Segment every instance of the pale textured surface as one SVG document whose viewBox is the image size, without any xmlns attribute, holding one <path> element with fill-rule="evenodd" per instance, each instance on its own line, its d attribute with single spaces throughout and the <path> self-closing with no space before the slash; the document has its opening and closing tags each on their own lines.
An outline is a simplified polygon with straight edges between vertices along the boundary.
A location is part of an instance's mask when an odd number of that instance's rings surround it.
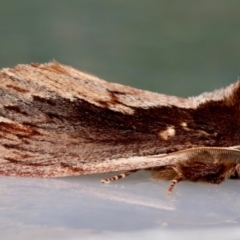
<svg viewBox="0 0 240 240">
<path fill-rule="evenodd" d="M 238 239 L 239 235 L 240 207 L 239 181 L 227 181 L 218 186 L 205 184 L 184 182 L 177 185 L 172 196 L 165 195 L 169 182 L 150 180 L 145 172 L 139 172 L 123 180 L 107 185 L 100 184 L 98 180 L 109 175 L 99 175 L 54 179 L 41 179 L 6 177 L 0 177 L 1 192 L 0 205 L 0 219 L 1 239 L 7 240 L 18 239 L 22 240 L 29 239 L 125 239 L 175 239 L 217 239 Z"/>
</svg>

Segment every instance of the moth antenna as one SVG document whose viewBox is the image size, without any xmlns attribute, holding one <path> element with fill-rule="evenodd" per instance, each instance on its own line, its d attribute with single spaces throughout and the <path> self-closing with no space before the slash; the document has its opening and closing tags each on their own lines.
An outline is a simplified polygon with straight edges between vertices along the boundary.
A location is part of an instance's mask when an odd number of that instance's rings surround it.
<svg viewBox="0 0 240 240">
<path fill-rule="evenodd" d="M 172 191 L 175 185 L 184 179 L 182 178 L 184 177 L 179 176 L 181 177 L 177 177 L 171 181 L 170 185 L 168 189 L 167 194 L 170 195 L 172 194 Z"/>
<path fill-rule="evenodd" d="M 109 182 L 124 178 L 140 170 L 130 170 L 132 171 L 128 171 L 124 173 L 105 179 L 102 179 L 101 182 L 104 183 L 109 183 Z"/>
</svg>

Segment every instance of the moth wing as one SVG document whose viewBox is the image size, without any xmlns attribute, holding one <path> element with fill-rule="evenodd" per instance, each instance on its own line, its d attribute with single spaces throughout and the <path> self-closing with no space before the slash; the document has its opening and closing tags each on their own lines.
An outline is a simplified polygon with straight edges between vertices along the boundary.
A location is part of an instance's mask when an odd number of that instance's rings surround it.
<svg viewBox="0 0 240 240">
<path fill-rule="evenodd" d="M 3 69 L 0 73 L 0 174 L 22 176 L 52 177 L 116 171 L 152 168 L 162 166 L 173 165 L 179 162 L 185 162 L 192 158 L 207 159 L 214 161 L 226 158 L 232 161 L 238 161 L 239 151 L 232 149 L 230 153 L 225 149 L 215 148 L 194 148 L 178 151 L 193 146 L 203 146 L 211 139 L 211 145 L 219 145 L 217 135 L 222 131 L 215 132 L 215 128 L 208 124 L 204 127 L 198 122 L 192 126 L 185 121 L 190 118 L 194 123 L 193 112 L 203 119 L 209 116 L 200 114 L 196 108 L 202 102 L 203 96 L 196 99 L 186 99 L 144 91 L 118 84 L 110 83 L 98 78 L 52 61 L 48 64 L 19 65 L 12 69 Z M 219 97 L 215 100 L 222 99 L 226 90 L 222 90 Z M 214 97 L 216 93 L 214 91 L 214 96 L 207 94 L 206 102 Z M 231 85 L 228 91 L 239 86 Z M 173 118 L 179 121 L 172 122 Z M 206 109 L 210 109 L 206 103 Z M 229 123 L 229 117 L 225 120 Z M 236 135 L 235 140 L 240 138 Z"/>
</svg>

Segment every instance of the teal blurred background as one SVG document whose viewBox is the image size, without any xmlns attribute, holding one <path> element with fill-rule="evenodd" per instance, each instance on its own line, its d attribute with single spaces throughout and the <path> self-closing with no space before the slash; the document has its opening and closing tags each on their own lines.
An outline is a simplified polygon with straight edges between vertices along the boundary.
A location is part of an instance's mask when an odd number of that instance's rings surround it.
<svg viewBox="0 0 240 240">
<path fill-rule="evenodd" d="M 18 63 L 45 62 L 55 59 L 60 62 L 97 75 L 107 80 L 167 94 L 183 96 L 194 95 L 227 85 L 237 80 L 239 74 L 240 52 L 240 1 L 234 0 L 184 0 L 180 1 L 162 0 L 154 0 L 150 1 L 142 0 L 71 0 L 65 1 L 49 0 L 33 1 L 29 0 L 13 1 L 2 0 L 0 4 L 0 67 L 12 67 Z"/>
</svg>

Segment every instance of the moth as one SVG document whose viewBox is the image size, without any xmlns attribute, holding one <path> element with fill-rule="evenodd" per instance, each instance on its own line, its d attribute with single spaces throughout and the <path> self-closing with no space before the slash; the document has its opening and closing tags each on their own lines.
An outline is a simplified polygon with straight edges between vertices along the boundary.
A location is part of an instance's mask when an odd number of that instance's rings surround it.
<svg viewBox="0 0 240 240">
<path fill-rule="evenodd" d="M 172 181 L 167 192 L 171 193 L 175 184 L 183 180 L 198 181 L 216 184 L 220 183 L 226 178 L 240 178 L 240 81 L 220 90 L 204 93 L 195 97 L 183 98 L 145 91 L 114 83 L 107 82 L 99 78 L 79 71 L 69 66 L 62 65 L 55 61 L 45 64 L 18 65 L 13 68 L 5 68 L 0 71 L 0 174 L 10 176 L 39 177 L 55 177 L 121 171 L 125 173 L 101 181 L 108 182 L 125 177 L 139 170 L 151 170 L 154 178 Z"/>
</svg>

